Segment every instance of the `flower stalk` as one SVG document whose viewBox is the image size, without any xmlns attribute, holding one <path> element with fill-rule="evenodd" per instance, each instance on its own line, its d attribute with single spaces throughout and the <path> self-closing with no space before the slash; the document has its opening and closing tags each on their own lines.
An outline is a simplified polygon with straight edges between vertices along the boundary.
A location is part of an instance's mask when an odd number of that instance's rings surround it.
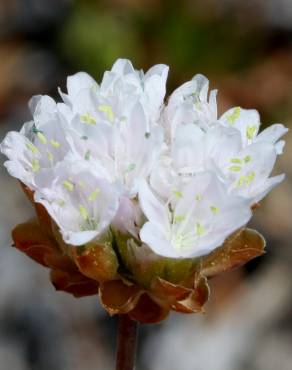
<svg viewBox="0 0 292 370">
<path fill-rule="evenodd" d="M 116 370 L 133 370 L 135 365 L 136 351 L 137 346 L 138 326 L 137 321 L 132 320 L 129 316 L 125 314 L 119 315 L 118 328 L 117 341 L 116 364 Z"/>
</svg>

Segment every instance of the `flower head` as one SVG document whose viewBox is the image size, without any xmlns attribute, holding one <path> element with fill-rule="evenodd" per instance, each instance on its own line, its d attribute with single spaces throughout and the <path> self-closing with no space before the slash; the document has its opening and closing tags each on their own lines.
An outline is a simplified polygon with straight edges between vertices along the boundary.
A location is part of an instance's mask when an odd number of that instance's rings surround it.
<svg viewBox="0 0 292 370">
<path fill-rule="evenodd" d="M 62 102 L 57 103 L 48 96 L 35 96 L 28 102 L 33 118 L 18 132 L 8 132 L 0 146 L 1 151 L 9 159 L 4 163 L 10 174 L 19 179 L 36 208 L 38 220 L 18 226 L 13 232 L 15 245 L 31 257 L 52 270 L 51 279 L 55 287 L 80 296 L 99 292 L 102 304 L 111 313 L 130 313 L 132 318 L 145 322 L 154 322 L 163 319 L 171 309 L 181 312 L 200 312 L 209 295 L 207 278 L 222 271 L 238 266 L 263 253 L 264 239 L 254 231 L 244 228 L 251 217 L 253 205 L 261 200 L 272 188 L 283 180 L 284 175 L 270 177 L 278 155 L 282 154 L 285 142 L 279 139 L 288 131 L 282 124 L 275 124 L 261 131 L 259 112 L 236 107 L 217 117 L 216 89 L 209 92 L 209 82 L 205 76 L 197 75 L 177 89 L 165 100 L 168 67 L 162 64 L 154 66 L 145 73 L 135 70 L 130 61 L 119 58 L 110 70 L 105 72 L 100 85 L 84 71 L 67 78 L 67 93 L 60 91 Z"/>
</svg>

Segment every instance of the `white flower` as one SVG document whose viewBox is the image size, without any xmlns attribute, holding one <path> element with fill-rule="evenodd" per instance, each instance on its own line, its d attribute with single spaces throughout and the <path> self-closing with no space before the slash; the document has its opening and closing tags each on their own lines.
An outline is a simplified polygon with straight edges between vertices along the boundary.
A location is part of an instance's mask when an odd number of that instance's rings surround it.
<svg viewBox="0 0 292 370">
<path fill-rule="evenodd" d="M 260 123 L 260 118 L 259 114 L 256 110 L 250 109 L 244 109 L 239 107 L 235 107 L 225 112 L 219 120 L 221 124 L 227 127 L 232 127 L 240 131 L 242 139 L 243 146 L 245 146 L 255 142 L 266 142 L 274 144 L 277 154 L 282 154 L 285 141 L 277 141 L 289 130 L 281 124 L 274 124 L 266 129 L 259 133 Z"/>
<path fill-rule="evenodd" d="M 110 224 L 118 208 L 118 190 L 105 180 L 100 178 L 81 162 L 69 162 L 65 161 L 53 169 L 41 172 L 37 175 L 36 182 L 38 186 L 34 196 L 36 202 L 43 204 L 50 215 L 59 227 L 65 242 L 71 245 L 82 245 L 94 239 L 102 236 Z"/>
<path fill-rule="evenodd" d="M 50 168 L 55 166 L 59 161 L 63 160 L 69 149 L 68 137 L 69 131 L 67 124 L 58 113 L 56 104 L 52 99 L 46 96 L 38 96 L 31 99 L 30 106 L 34 120 L 25 124 L 20 132 L 9 132 L 1 144 L 1 152 L 7 156 L 9 160 L 4 163 L 11 175 L 17 178 L 32 189 L 35 189 L 35 175 L 43 168 Z"/>
<path fill-rule="evenodd" d="M 61 108 L 63 112 L 66 116 L 71 118 L 76 114 L 80 115 L 80 120 L 85 123 L 94 125 L 97 122 L 104 120 L 114 123 L 122 123 L 127 119 L 134 105 L 139 102 L 143 105 L 145 112 L 152 118 L 154 123 L 158 118 L 166 91 L 166 82 L 168 71 L 168 67 L 163 64 L 152 67 L 144 76 L 143 71 L 139 72 L 134 69 L 130 61 L 123 59 L 119 59 L 115 63 L 110 71 L 106 71 L 100 86 L 87 74 L 83 72 L 78 73 L 72 76 L 68 77 L 67 84 L 68 95 L 60 92 L 65 104 Z"/>
<path fill-rule="evenodd" d="M 88 125 L 78 121 L 72 122 L 78 134 L 73 143 L 73 149 L 77 157 L 88 162 L 93 168 L 110 182 L 119 184 L 123 194 L 130 197 L 135 197 L 138 190 L 138 184 L 140 180 L 146 178 L 150 173 L 154 165 L 158 158 L 163 142 L 163 133 L 159 127 L 152 127 L 149 123 L 149 119 L 145 112 L 141 103 L 136 103 L 129 115 L 128 119 L 119 125 L 108 125 L 104 122 L 93 125 Z"/>
<path fill-rule="evenodd" d="M 269 177 L 274 167 L 277 156 L 277 151 L 275 146 L 270 142 L 263 140 L 256 140 L 251 144 L 245 146 L 242 142 L 242 137 L 238 130 L 218 126 L 211 129 L 207 132 L 204 144 L 206 152 L 206 156 L 207 160 L 205 164 L 206 168 L 215 168 L 220 173 L 221 177 L 227 184 L 229 192 L 243 197 L 249 201 L 251 205 L 259 201 L 276 185 L 284 179 L 284 175 Z"/>
<path fill-rule="evenodd" d="M 170 195 L 171 189 L 176 187 L 176 183 L 181 180 L 185 183 L 189 181 L 198 173 L 202 171 L 215 171 L 220 179 L 226 183 L 228 192 L 238 195 L 248 200 L 252 205 L 262 199 L 270 190 L 284 179 L 284 175 L 269 177 L 273 169 L 277 155 L 277 149 L 274 144 L 266 140 L 255 140 L 252 144 L 244 145 L 242 141 L 242 136 L 240 131 L 232 127 L 226 127 L 218 124 L 210 128 L 205 132 L 196 125 L 189 124 L 182 126 L 177 129 L 176 136 L 164 158 L 152 172 L 150 178 L 150 182 L 153 188 L 161 196 L 167 199 Z"/>
<path fill-rule="evenodd" d="M 185 83 L 173 92 L 170 97 L 164 112 L 164 118 L 167 132 L 169 130 L 169 136 L 171 140 L 175 137 L 177 128 L 185 124 L 196 124 L 203 129 L 206 130 L 216 122 L 217 118 L 217 105 L 216 100 L 217 90 L 212 90 L 208 99 L 209 81 L 204 75 L 196 75 L 193 79 Z"/>
<path fill-rule="evenodd" d="M 159 111 L 163 103 L 166 91 L 166 83 L 169 67 L 162 64 L 156 65 L 151 68 L 144 75 L 143 71 L 138 71 L 134 69 L 132 64 L 129 60 L 123 59 L 118 59 L 114 64 L 110 72 L 105 72 L 100 88 L 101 94 L 106 97 L 110 96 L 114 96 L 120 93 L 121 95 L 134 94 L 138 96 L 140 101 L 144 107 L 147 114 L 149 114 L 154 120 L 158 118 Z"/>
<path fill-rule="evenodd" d="M 174 258 L 197 257 L 208 253 L 220 246 L 231 233 L 246 224 L 251 216 L 251 206 L 262 199 L 274 186 L 283 180 L 284 175 L 270 177 L 277 157 L 283 151 L 284 141 L 279 139 L 288 131 L 282 124 L 275 124 L 260 132 L 260 118 L 257 110 L 246 110 L 238 107 L 230 109 L 218 119 L 217 115 L 216 90 L 209 92 L 209 81 L 203 75 L 197 75 L 177 89 L 170 96 L 168 103 L 164 102 L 168 67 L 162 64 L 154 66 L 145 73 L 135 70 L 131 62 L 125 59 L 117 59 L 110 71 L 105 72 L 100 84 L 83 71 L 67 78 L 67 93 L 60 92 L 63 102 L 57 103 L 49 96 L 35 96 L 28 103 L 33 117 L 32 121 L 25 123 L 19 132 L 9 132 L 0 146 L 1 151 L 9 159 L 4 163 L 10 174 L 28 186 L 34 193 L 35 201 L 42 203 L 60 230 L 64 240 L 69 245 L 82 245 L 94 240 L 99 240 L 111 230 L 139 239 L 157 254 Z"/>
<path fill-rule="evenodd" d="M 173 188 L 175 188 L 177 183 L 181 181 L 188 182 L 195 174 L 204 170 L 204 144 L 205 132 L 196 125 L 192 124 L 189 124 L 178 127 L 174 139 L 168 147 L 163 153 L 158 164 L 151 173 L 150 178 L 150 183 L 155 192 L 165 199 L 168 199 L 171 194 Z"/>
<path fill-rule="evenodd" d="M 146 182 L 141 185 L 139 196 L 142 209 L 148 220 L 141 229 L 140 236 L 142 241 L 150 246 L 157 254 L 169 257 L 178 258 L 185 257 L 198 257 L 206 254 L 222 244 L 228 235 L 246 223 L 251 218 L 251 212 L 248 203 L 242 199 L 228 194 L 224 184 L 219 181 L 215 174 L 207 172 L 203 173 L 199 173 L 186 184 L 174 189 L 173 196 L 166 201 L 158 198 L 151 190 Z"/>
<path fill-rule="evenodd" d="M 74 75 L 67 78 L 67 94 L 63 93 L 59 88 L 59 92 L 61 96 L 65 103 L 72 107 L 74 104 L 75 100 L 79 93 L 83 90 L 89 90 L 98 91 L 99 87 L 97 83 L 91 76 L 84 72 L 79 72 Z"/>
</svg>

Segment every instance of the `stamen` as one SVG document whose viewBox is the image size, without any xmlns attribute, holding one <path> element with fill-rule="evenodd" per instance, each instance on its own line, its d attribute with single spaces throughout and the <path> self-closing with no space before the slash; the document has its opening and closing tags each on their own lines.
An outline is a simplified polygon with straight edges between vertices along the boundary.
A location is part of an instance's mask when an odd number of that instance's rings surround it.
<svg viewBox="0 0 292 370">
<path fill-rule="evenodd" d="M 235 107 L 232 113 L 228 116 L 227 117 L 227 122 L 231 125 L 233 125 L 240 116 L 241 110 L 241 108 L 239 107 Z"/>
<path fill-rule="evenodd" d="M 82 122 L 87 124 L 96 125 L 96 121 L 94 117 L 89 113 L 87 113 L 85 114 L 80 116 L 81 123 Z"/>
<path fill-rule="evenodd" d="M 229 170 L 234 172 L 238 172 L 241 171 L 242 167 L 240 166 L 233 166 L 229 167 Z"/>
<path fill-rule="evenodd" d="M 53 154 L 49 151 L 47 151 L 47 154 L 49 161 L 53 162 L 54 158 Z"/>
<path fill-rule="evenodd" d="M 114 113 L 111 106 L 104 104 L 106 105 L 101 105 L 98 107 L 99 111 L 103 112 L 111 122 L 112 121 L 114 120 Z"/>
<path fill-rule="evenodd" d="M 173 221 L 175 222 L 173 223 L 179 223 L 185 220 L 186 219 L 185 216 L 181 215 L 176 215 L 178 216 L 175 216 Z"/>
<path fill-rule="evenodd" d="M 41 143 L 45 145 L 46 143 L 47 145 L 47 140 L 44 134 L 40 131 L 38 131 L 37 134 L 37 136 L 41 142 Z"/>
<path fill-rule="evenodd" d="M 50 143 L 53 147 L 58 148 L 62 145 L 59 143 L 59 142 L 52 139 L 51 141 L 50 139 Z"/>
<path fill-rule="evenodd" d="M 244 158 L 244 162 L 247 163 L 251 161 L 252 159 L 253 158 L 249 155 L 248 155 Z"/>
<path fill-rule="evenodd" d="M 252 140 L 256 132 L 257 128 L 257 126 L 255 125 L 251 125 L 253 126 L 248 126 L 246 130 L 246 135 L 249 140 Z"/>
<path fill-rule="evenodd" d="M 239 158 L 231 158 L 230 161 L 231 163 L 240 164 L 242 163 L 242 160 Z"/>
<path fill-rule="evenodd" d="M 204 235 L 205 231 L 205 229 L 203 225 L 199 222 L 197 222 L 196 227 L 196 231 L 198 236 L 200 236 Z"/>
<path fill-rule="evenodd" d="M 244 185 L 249 186 L 253 181 L 256 175 L 256 174 L 253 170 L 246 175 L 244 175 L 240 176 L 237 182 L 237 186 L 238 188 L 244 186 Z"/>
<path fill-rule="evenodd" d="M 212 212 L 212 213 L 216 215 L 217 214 L 221 211 L 220 210 L 219 208 L 215 206 L 211 206 L 210 208 Z"/>
<path fill-rule="evenodd" d="M 101 192 L 101 189 L 99 188 L 97 188 L 89 195 L 88 200 L 91 201 L 95 201 L 97 197 Z"/>
<path fill-rule="evenodd" d="M 253 171 L 251 172 L 247 175 L 247 180 L 249 186 L 254 179 L 256 175 L 257 174 Z"/>
<path fill-rule="evenodd" d="M 38 138 L 42 144 L 46 144 L 47 142 L 47 140 L 45 136 L 41 130 L 37 129 L 35 124 L 33 124 L 32 131 Z"/>
<path fill-rule="evenodd" d="M 74 187 L 73 182 L 72 184 L 69 180 L 65 180 L 64 182 L 63 180 L 63 185 L 65 189 L 72 192 L 74 189 Z"/>
<path fill-rule="evenodd" d="M 79 205 L 79 210 L 80 214 L 84 220 L 88 220 L 89 218 L 89 214 L 87 210 L 83 205 Z"/>
<path fill-rule="evenodd" d="M 39 150 L 38 149 L 35 145 L 31 143 L 27 143 L 26 145 L 27 149 L 28 149 L 34 154 L 39 153 Z"/>
<path fill-rule="evenodd" d="M 183 193 L 180 191 L 176 189 L 173 189 L 173 193 L 175 197 L 179 199 L 183 197 Z"/>
<path fill-rule="evenodd" d="M 40 169 L 40 165 L 39 160 L 34 158 L 32 161 L 32 168 L 33 172 L 38 172 Z"/>
</svg>

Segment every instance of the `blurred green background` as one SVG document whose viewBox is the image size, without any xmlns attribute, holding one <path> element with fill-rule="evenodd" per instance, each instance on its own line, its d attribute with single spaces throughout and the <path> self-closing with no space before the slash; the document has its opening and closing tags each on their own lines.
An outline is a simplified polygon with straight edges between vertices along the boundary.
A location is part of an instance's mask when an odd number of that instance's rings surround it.
<svg viewBox="0 0 292 370">
<path fill-rule="evenodd" d="M 49 94 L 57 98 L 57 87 L 65 87 L 67 75 L 84 69 L 98 80 L 118 57 L 130 58 L 137 69 L 146 69 L 156 63 L 164 63 L 170 66 L 168 93 L 197 73 L 203 73 L 210 79 L 211 87 L 219 89 L 218 103 L 220 113 L 232 106 L 259 109 L 263 125 L 281 121 L 291 128 L 292 120 L 292 0 L 286 0 L 180 0 L 82 0 L 0 0 L 0 140 L 8 130 L 18 130 L 29 117 L 27 102 L 33 94 Z M 279 158 L 276 173 L 286 172 L 286 180 L 264 200 L 251 225 L 266 236 L 268 244 L 266 255 L 248 264 L 245 268 L 224 275 L 212 281 L 213 293 L 205 315 L 173 315 L 161 325 L 142 327 L 141 331 L 137 370 L 257 370 L 292 369 L 292 310 L 291 306 L 292 270 L 292 167 L 292 136 L 289 131 L 284 155 Z M 116 319 L 107 317 L 100 307 L 97 298 L 77 300 L 62 293 L 55 293 L 49 281 L 47 272 L 10 247 L 10 231 L 14 225 L 29 218 L 32 212 L 16 181 L 8 176 L 2 165 L 0 172 L 0 370 L 73 370 L 114 369 L 114 352 Z"/>
</svg>

